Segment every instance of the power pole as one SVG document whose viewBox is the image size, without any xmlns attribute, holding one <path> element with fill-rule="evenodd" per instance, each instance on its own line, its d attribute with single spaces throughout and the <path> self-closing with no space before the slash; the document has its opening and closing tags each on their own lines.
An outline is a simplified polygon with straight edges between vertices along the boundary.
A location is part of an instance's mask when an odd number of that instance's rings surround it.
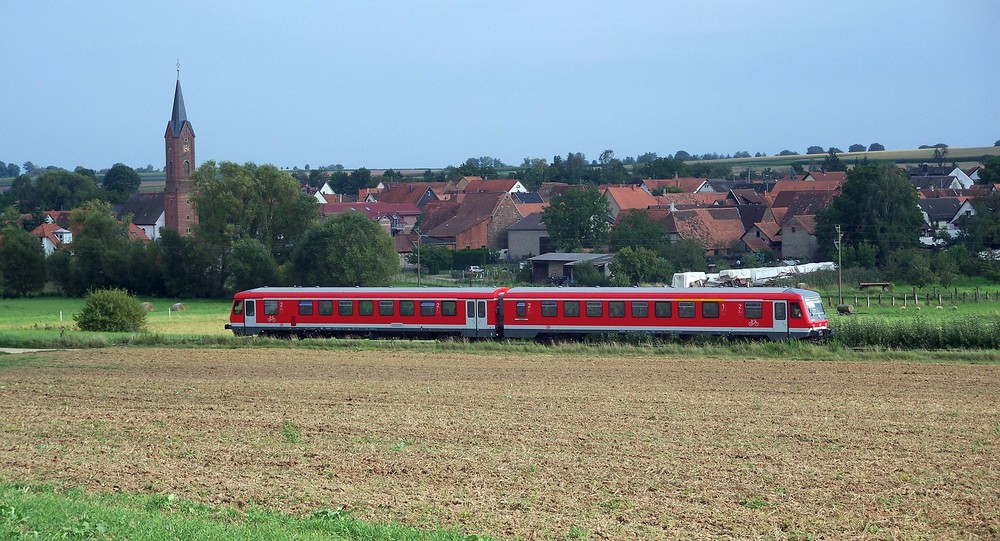
<svg viewBox="0 0 1000 541">
<path fill-rule="evenodd" d="M 841 230 L 841 226 L 839 224 L 835 226 L 837 234 L 837 239 L 835 242 L 838 252 L 838 288 L 839 304 L 841 305 L 844 303 L 842 289 L 842 240 L 843 234 Z"/>
</svg>

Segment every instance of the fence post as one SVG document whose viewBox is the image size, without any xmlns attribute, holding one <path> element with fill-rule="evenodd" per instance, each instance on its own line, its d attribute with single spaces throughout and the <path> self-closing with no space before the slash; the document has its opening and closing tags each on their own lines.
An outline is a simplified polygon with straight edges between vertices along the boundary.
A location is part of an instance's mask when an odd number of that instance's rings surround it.
<svg viewBox="0 0 1000 541">
<path fill-rule="evenodd" d="M 980 289 L 977 285 L 975 295 L 975 302 L 979 302 L 980 300 Z"/>
<path fill-rule="evenodd" d="M 868 294 L 867 296 L 866 294 L 867 307 L 869 308 L 871 307 L 871 303 L 870 294 Z"/>
<path fill-rule="evenodd" d="M 891 296 L 891 306 L 894 307 L 895 307 L 895 297 L 893 293 Z"/>
</svg>

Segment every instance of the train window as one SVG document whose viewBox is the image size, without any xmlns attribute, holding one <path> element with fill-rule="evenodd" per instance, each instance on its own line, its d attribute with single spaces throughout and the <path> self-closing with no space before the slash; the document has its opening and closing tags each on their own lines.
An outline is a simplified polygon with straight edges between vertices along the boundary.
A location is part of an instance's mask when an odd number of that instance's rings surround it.
<svg viewBox="0 0 1000 541">
<path fill-rule="evenodd" d="M 413 316 L 415 313 L 415 302 L 411 300 L 400 300 L 399 303 L 399 314 L 402 316 Z"/>
<path fill-rule="evenodd" d="M 678 316 L 682 318 L 692 318 L 696 317 L 695 302 L 684 301 L 682 302 L 678 302 Z"/>
<path fill-rule="evenodd" d="M 441 316 L 455 316 L 457 312 L 457 308 L 456 301 L 442 301 L 441 306 Z"/>
<path fill-rule="evenodd" d="M 557 301 L 542 301 L 541 312 L 543 317 L 557 317 L 558 307 Z"/>
<path fill-rule="evenodd" d="M 251 300 L 246 303 L 246 316 L 251 316 L 251 317 L 255 316 L 255 301 Z"/>
<path fill-rule="evenodd" d="M 744 314 L 747 319 L 758 319 L 763 317 L 762 303 L 758 301 L 751 301 L 749 302 L 745 302 L 744 307 Z"/>
<path fill-rule="evenodd" d="M 486 301 L 477 301 L 478 311 L 478 318 L 486 318 Z"/>
<path fill-rule="evenodd" d="M 241 300 L 236 300 L 233 305 L 233 309 L 232 312 L 237 315 L 241 314 L 243 309 L 243 301 Z"/>
<path fill-rule="evenodd" d="M 467 301 L 466 306 L 466 318 L 475 318 L 475 301 Z"/>
<path fill-rule="evenodd" d="M 786 319 L 786 304 L 780 301 L 774 303 L 774 319 L 780 321 Z"/>
<path fill-rule="evenodd" d="M 333 314 L 333 300 L 319 300 L 318 303 L 318 314 L 322 316 L 329 316 Z"/>
<path fill-rule="evenodd" d="M 358 314 L 362 316 L 372 316 L 374 313 L 374 302 L 371 300 L 358 300 Z"/>
<path fill-rule="evenodd" d="M 380 300 L 378 304 L 379 306 L 379 315 L 384 316 L 390 316 L 394 315 L 394 305 L 393 301 L 389 300 Z"/>
<path fill-rule="evenodd" d="M 527 305 L 526 301 L 518 301 L 516 304 L 515 316 L 521 318 L 526 317 L 526 309 Z"/>
<path fill-rule="evenodd" d="M 660 318 L 667 318 L 672 317 L 672 301 L 656 301 L 654 307 L 655 317 Z"/>
<path fill-rule="evenodd" d="M 580 305 L 579 301 L 563 301 L 563 312 L 564 316 L 569 317 L 580 317 Z"/>
<path fill-rule="evenodd" d="M 797 319 L 802 318 L 802 311 L 800 306 L 798 302 L 793 302 L 789 304 L 790 318 Z"/>
<path fill-rule="evenodd" d="M 587 317 L 602 317 L 603 313 L 603 303 L 600 301 L 586 301 L 586 313 Z"/>
<path fill-rule="evenodd" d="M 277 315 L 279 307 L 279 302 L 276 300 L 264 300 L 264 315 Z"/>
<path fill-rule="evenodd" d="M 436 305 L 434 301 L 420 301 L 420 316 L 436 316 Z"/>
<path fill-rule="evenodd" d="M 713 301 L 702 301 L 702 316 L 706 318 L 718 318 L 720 313 L 719 302 Z"/>
<path fill-rule="evenodd" d="M 625 317 L 625 301 L 608 301 L 608 312 L 610 317 L 617 318 L 621 318 Z"/>
<path fill-rule="evenodd" d="M 632 302 L 631 307 L 632 318 L 644 318 L 648 317 L 649 313 L 648 308 L 648 302 Z"/>
<path fill-rule="evenodd" d="M 307 316 L 311 316 L 313 313 L 313 301 L 298 301 L 298 311 L 299 315 Z"/>
<path fill-rule="evenodd" d="M 338 303 L 338 314 L 341 316 L 353 316 L 353 301 L 349 300 L 339 300 Z"/>
</svg>

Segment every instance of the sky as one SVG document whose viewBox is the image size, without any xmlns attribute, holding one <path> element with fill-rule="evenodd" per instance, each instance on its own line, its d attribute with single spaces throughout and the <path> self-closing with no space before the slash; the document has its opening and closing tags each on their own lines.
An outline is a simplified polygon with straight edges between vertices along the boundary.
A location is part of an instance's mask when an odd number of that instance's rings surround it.
<svg viewBox="0 0 1000 541">
<path fill-rule="evenodd" d="M 3 22 L 0 161 L 98 169 L 117 164 L 164 167 L 163 134 L 170 116 L 178 63 L 187 114 L 196 134 L 196 160 L 270 163 L 280 167 L 328 166 L 407 169 L 440 168 L 488 155 L 510 165 L 579 151 L 592 161 L 609 148 L 619 160 L 653 151 L 662 158 L 683 149 L 691 154 L 782 151 L 878 142 L 893 150 L 943 142 L 954 147 L 992 146 L 1000 137 L 1000 2 L 994 1 L 675 1 L 507 0 L 262 1 L 0 0 Z"/>
</svg>

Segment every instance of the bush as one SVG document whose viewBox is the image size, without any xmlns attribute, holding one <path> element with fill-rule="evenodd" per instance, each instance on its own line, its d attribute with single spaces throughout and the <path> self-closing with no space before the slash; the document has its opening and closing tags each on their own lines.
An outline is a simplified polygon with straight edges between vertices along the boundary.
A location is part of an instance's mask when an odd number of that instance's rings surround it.
<svg viewBox="0 0 1000 541">
<path fill-rule="evenodd" d="M 80 330 L 102 332 L 138 332 L 145 331 L 146 325 L 146 312 L 136 298 L 125 290 L 121 289 L 100 289 L 89 292 L 86 297 L 84 306 L 80 313 L 73 316 Z"/>
</svg>

